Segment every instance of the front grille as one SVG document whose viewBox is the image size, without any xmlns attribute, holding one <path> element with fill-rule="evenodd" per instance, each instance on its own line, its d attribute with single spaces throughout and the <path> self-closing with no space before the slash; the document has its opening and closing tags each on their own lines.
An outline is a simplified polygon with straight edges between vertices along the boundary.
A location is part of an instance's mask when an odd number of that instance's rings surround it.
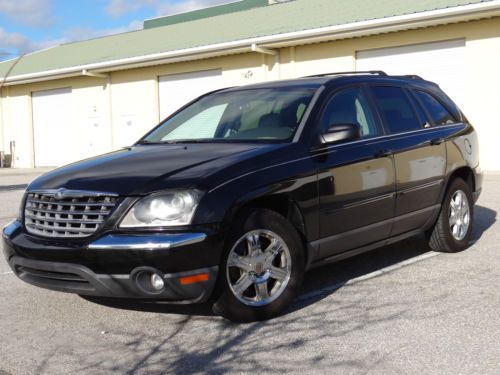
<svg viewBox="0 0 500 375">
<path fill-rule="evenodd" d="M 34 234 L 46 237 L 80 238 L 89 236 L 96 232 L 106 219 L 116 204 L 117 197 L 112 195 L 105 195 L 105 193 L 82 192 L 78 192 L 66 190 L 59 190 L 55 191 L 31 192 L 28 195 L 25 207 L 25 225 L 28 232 Z"/>
</svg>

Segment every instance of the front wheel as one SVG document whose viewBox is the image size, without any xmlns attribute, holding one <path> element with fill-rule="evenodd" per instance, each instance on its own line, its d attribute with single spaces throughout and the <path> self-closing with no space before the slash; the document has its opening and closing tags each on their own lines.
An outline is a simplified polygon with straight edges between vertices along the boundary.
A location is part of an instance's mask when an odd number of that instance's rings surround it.
<svg viewBox="0 0 500 375">
<path fill-rule="evenodd" d="M 466 182 L 459 178 L 451 182 L 444 200 L 439 217 L 435 225 L 431 230 L 429 234 L 429 245 L 434 251 L 451 252 L 457 252 L 465 249 L 469 242 L 472 231 L 473 209 L 473 199 L 470 187 Z"/>
<path fill-rule="evenodd" d="M 214 306 L 214 311 L 230 320 L 237 322 L 248 322 L 269 319 L 276 316 L 283 311 L 292 300 L 301 284 L 304 271 L 304 252 L 301 238 L 291 223 L 278 213 L 265 209 L 255 209 L 242 216 L 235 224 L 227 242 L 225 256 L 220 270 L 222 274 L 220 278 L 222 292 Z"/>
</svg>

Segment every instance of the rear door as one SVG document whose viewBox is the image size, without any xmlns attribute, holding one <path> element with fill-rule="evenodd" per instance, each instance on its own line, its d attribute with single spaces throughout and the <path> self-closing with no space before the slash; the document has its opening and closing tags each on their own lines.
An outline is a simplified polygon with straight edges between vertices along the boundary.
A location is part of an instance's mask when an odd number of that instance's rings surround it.
<svg viewBox="0 0 500 375">
<path fill-rule="evenodd" d="M 391 236 L 400 234 L 421 228 L 433 215 L 438 206 L 440 193 L 443 186 L 446 166 L 446 147 L 439 128 L 434 127 L 406 87 L 402 86 L 378 85 L 370 87 L 370 91 L 384 125 L 390 141 L 388 146 L 394 155 L 396 175 L 396 183 L 395 218 Z"/>
<path fill-rule="evenodd" d="M 328 146 L 317 154 L 320 203 L 319 215 L 320 225 L 319 258 L 326 258 L 365 245 L 385 239 L 390 234 L 394 210 L 395 177 L 393 157 L 383 152 L 386 147 L 382 129 L 374 114 L 364 88 L 359 85 L 341 89 L 333 93 L 323 110 L 319 121 L 322 132 L 334 124 L 353 123 L 361 127 L 361 139 Z"/>
</svg>

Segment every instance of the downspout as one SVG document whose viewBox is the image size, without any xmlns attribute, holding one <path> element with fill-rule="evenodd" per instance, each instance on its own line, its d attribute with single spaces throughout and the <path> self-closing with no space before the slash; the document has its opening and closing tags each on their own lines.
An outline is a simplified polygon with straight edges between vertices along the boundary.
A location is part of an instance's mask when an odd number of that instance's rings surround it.
<svg viewBox="0 0 500 375">
<path fill-rule="evenodd" d="M 296 76 L 296 48 L 295 46 L 291 46 L 290 49 L 290 61 L 292 77 L 295 78 Z"/>
<path fill-rule="evenodd" d="M 114 130 L 113 121 L 112 98 L 112 80 L 111 73 L 98 73 L 90 71 L 86 69 L 82 69 L 82 75 L 85 76 L 103 79 L 107 80 L 103 86 L 104 91 L 107 93 L 108 107 L 108 118 L 110 134 L 110 148 L 113 149 L 114 147 Z"/>
<path fill-rule="evenodd" d="M 92 77 L 105 79 L 109 77 L 109 75 L 108 74 L 98 73 L 92 72 L 86 69 L 82 70 L 82 76 L 87 76 Z"/>
<path fill-rule="evenodd" d="M 109 114 L 108 112 L 109 118 L 108 117 L 109 122 L 110 140 L 110 145 L 111 149 L 114 149 L 115 145 L 114 144 L 114 138 L 113 109 L 112 84 L 112 78 L 111 73 L 109 73 L 107 78 L 106 89 L 107 87 L 108 99 L 108 108 Z"/>
<path fill-rule="evenodd" d="M 267 74 L 269 71 L 269 66 L 267 63 L 266 59 L 266 55 L 270 55 L 274 56 L 274 64 L 276 65 L 278 74 L 278 79 L 281 79 L 281 61 L 280 50 L 278 49 L 272 49 L 259 46 L 255 43 L 254 42 L 251 46 L 251 51 L 256 52 L 262 54 L 263 58 L 263 66 L 265 67 L 266 79 L 267 81 Z"/>
<path fill-rule="evenodd" d="M 275 51 L 277 52 L 275 56 L 275 64 L 277 68 L 278 74 L 278 79 L 280 79 L 282 78 L 281 65 L 281 51 L 282 50 L 278 49 Z"/>
</svg>

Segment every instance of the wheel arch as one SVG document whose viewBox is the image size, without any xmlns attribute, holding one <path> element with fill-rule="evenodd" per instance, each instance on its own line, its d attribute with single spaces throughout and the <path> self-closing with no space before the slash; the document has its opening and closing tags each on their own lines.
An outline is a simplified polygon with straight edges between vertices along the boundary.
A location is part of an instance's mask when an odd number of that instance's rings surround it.
<svg viewBox="0 0 500 375">
<path fill-rule="evenodd" d="M 454 179 L 459 178 L 463 179 L 467 183 L 471 189 L 472 194 L 476 189 L 476 185 L 475 176 L 473 171 L 471 167 L 467 166 L 462 166 L 452 171 L 448 176 L 446 180 L 445 187 L 441 194 L 440 201 L 443 200 L 448 190 L 450 185 Z"/>
<path fill-rule="evenodd" d="M 454 170 L 450 175 L 447 182 L 447 186 L 446 187 L 448 188 L 452 180 L 456 178 L 462 178 L 470 187 L 473 193 L 476 189 L 476 183 L 474 173 L 471 167 L 467 166 L 463 166 Z"/>
<path fill-rule="evenodd" d="M 296 202 L 289 196 L 285 194 L 273 194 L 270 195 L 255 197 L 239 203 L 233 206 L 227 221 L 231 223 L 234 219 L 245 211 L 256 208 L 263 208 L 275 211 L 290 221 L 304 239 L 306 238 L 306 225 L 302 214 Z"/>
<path fill-rule="evenodd" d="M 225 221 L 227 227 L 229 227 L 236 219 L 239 216 L 250 210 L 259 208 L 271 210 L 279 214 L 291 222 L 297 231 L 302 241 L 304 251 L 304 255 L 306 259 L 306 265 L 312 259 L 312 255 L 308 249 L 308 244 L 306 224 L 304 217 L 297 203 L 291 196 L 283 193 L 275 194 L 256 196 L 239 202 L 233 205 L 226 216 Z"/>
</svg>

